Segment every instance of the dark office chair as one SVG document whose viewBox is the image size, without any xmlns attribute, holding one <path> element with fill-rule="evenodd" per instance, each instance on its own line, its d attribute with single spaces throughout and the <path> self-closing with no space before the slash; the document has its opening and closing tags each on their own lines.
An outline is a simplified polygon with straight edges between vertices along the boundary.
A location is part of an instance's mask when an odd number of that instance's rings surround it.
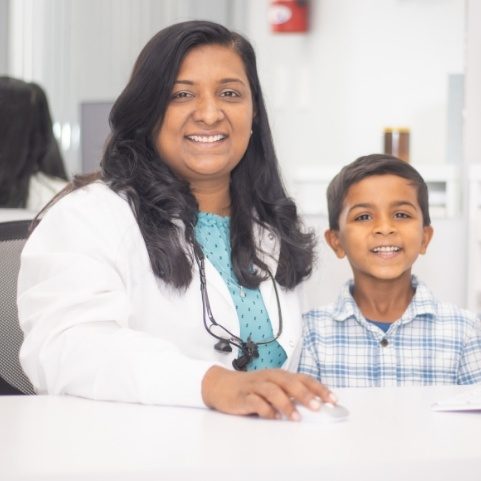
<svg viewBox="0 0 481 481">
<path fill-rule="evenodd" d="M 20 255 L 29 233 L 32 220 L 19 220 L 21 221 L 0 222 L 0 395 L 11 394 L 34 394 L 33 387 L 21 368 L 18 357 L 20 347 L 23 340 L 23 334 L 19 326 L 16 298 L 17 290 L 17 280 L 20 264 Z"/>
</svg>

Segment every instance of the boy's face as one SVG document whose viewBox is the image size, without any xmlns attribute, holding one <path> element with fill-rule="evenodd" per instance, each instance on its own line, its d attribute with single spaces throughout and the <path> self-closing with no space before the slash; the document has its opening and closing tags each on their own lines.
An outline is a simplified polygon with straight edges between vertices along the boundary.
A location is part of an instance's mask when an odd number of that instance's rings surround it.
<svg viewBox="0 0 481 481">
<path fill-rule="evenodd" d="M 339 231 L 327 230 L 324 237 L 339 258 L 347 257 L 351 265 L 356 281 L 366 277 L 382 280 L 392 280 L 411 275 L 411 267 L 420 253 L 424 254 L 432 237 L 433 231 L 431 226 L 423 226 L 423 215 L 417 199 L 417 189 L 406 179 L 393 175 L 376 175 L 367 177 L 350 187 L 345 198 L 339 220 Z"/>
</svg>

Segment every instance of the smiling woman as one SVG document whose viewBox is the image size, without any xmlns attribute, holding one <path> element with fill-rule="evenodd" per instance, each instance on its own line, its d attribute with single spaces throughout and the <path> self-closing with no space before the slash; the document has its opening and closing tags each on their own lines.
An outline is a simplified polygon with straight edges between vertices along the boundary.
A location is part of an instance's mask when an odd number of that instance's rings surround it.
<svg viewBox="0 0 481 481">
<path fill-rule="evenodd" d="M 167 107 L 162 125 L 155 141 L 157 150 L 165 163 L 188 182 L 199 203 L 200 210 L 210 210 L 218 215 L 230 215 L 229 181 L 231 172 L 238 164 L 247 148 L 253 121 L 253 103 L 252 94 L 242 60 L 232 48 L 220 45 L 206 45 L 195 48 L 188 53 L 181 64 L 170 102 Z M 215 199 L 220 205 L 209 205 L 210 194 L 213 190 L 219 192 Z"/>
<path fill-rule="evenodd" d="M 246 39 L 215 23 L 194 21 L 177 24 L 162 30 L 149 41 L 137 59 L 130 81 L 115 103 L 110 116 L 112 130 L 99 173 L 78 178 L 47 211 L 23 250 L 18 292 L 19 315 L 25 335 L 20 361 L 38 392 L 71 394 L 90 398 L 169 405 L 208 406 L 228 413 L 299 419 L 295 402 L 317 409 L 320 400 L 334 401 L 328 389 L 308 376 L 287 372 L 297 368 L 301 336 L 301 318 L 297 287 L 311 273 L 314 237 L 302 229 L 294 202 L 286 196 L 279 173 L 257 71 L 254 51 Z"/>
</svg>

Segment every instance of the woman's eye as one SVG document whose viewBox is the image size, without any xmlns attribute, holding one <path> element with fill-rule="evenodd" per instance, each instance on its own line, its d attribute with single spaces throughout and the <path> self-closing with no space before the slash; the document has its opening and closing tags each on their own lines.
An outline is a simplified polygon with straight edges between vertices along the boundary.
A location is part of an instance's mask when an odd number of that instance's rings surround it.
<svg viewBox="0 0 481 481">
<path fill-rule="evenodd" d="M 191 97 L 193 95 L 189 92 L 185 91 L 180 91 L 172 94 L 172 99 L 175 100 L 183 100 Z"/>
<path fill-rule="evenodd" d="M 240 94 L 237 92 L 233 90 L 224 90 L 221 94 L 222 97 L 236 98 L 240 97 Z"/>
</svg>

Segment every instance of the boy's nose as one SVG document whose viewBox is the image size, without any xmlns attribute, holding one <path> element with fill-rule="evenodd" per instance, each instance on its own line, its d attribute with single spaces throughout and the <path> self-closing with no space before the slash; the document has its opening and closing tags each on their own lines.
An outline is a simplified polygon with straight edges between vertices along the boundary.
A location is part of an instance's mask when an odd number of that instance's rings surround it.
<svg viewBox="0 0 481 481">
<path fill-rule="evenodd" d="M 210 96 L 205 96 L 197 100 L 193 114 L 193 117 L 195 121 L 203 123 L 207 125 L 214 125 L 218 122 L 224 118 L 224 113 L 218 104 L 217 100 Z"/>
<path fill-rule="evenodd" d="M 379 219 L 379 220 L 374 227 L 374 234 L 381 235 L 389 235 L 394 233 L 395 232 L 395 228 L 393 224 L 390 220 L 391 219 Z"/>
</svg>

